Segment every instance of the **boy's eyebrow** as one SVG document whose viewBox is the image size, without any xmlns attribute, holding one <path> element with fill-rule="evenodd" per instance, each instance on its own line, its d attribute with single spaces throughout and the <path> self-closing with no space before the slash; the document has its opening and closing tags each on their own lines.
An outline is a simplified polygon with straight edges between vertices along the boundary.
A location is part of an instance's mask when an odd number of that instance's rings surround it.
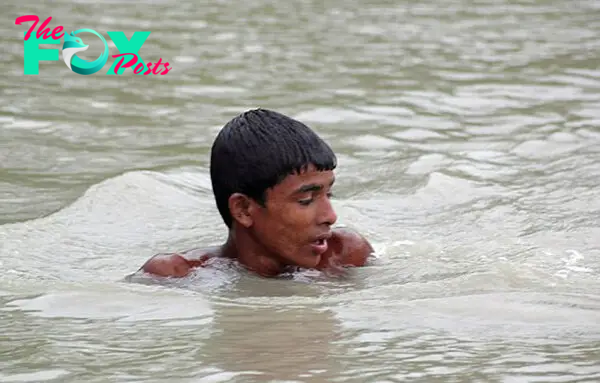
<svg viewBox="0 0 600 383">
<path fill-rule="evenodd" d="M 313 191 L 317 191 L 322 190 L 323 186 L 319 184 L 305 184 L 307 185 L 303 185 L 294 191 L 294 194 L 299 194 Z M 334 184 L 335 180 L 335 178 L 333 178 L 329 185 L 330 187 Z"/>
<path fill-rule="evenodd" d="M 304 185 L 294 191 L 294 194 L 299 194 L 314 191 L 318 191 L 322 189 L 322 186 L 318 184 L 308 184 Z"/>
</svg>

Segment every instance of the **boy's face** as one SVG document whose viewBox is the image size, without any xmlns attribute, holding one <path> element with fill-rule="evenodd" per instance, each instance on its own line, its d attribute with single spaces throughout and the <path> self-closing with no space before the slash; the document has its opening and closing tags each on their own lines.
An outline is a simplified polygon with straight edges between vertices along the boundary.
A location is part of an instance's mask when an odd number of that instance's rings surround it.
<svg viewBox="0 0 600 383">
<path fill-rule="evenodd" d="M 331 235 L 331 226 L 336 222 L 337 218 L 330 201 L 331 189 L 335 178 L 333 171 L 318 171 L 312 166 L 302 173 L 290 175 L 272 189 L 266 191 L 265 207 L 253 209 L 251 230 L 258 242 L 269 252 L 276 255 L 279 261 L 289 265 L 294 265 L 306 268 L 315 268 L 319 263 L 322 255 L 328 248 L 327 240 Z"/>
</svg>

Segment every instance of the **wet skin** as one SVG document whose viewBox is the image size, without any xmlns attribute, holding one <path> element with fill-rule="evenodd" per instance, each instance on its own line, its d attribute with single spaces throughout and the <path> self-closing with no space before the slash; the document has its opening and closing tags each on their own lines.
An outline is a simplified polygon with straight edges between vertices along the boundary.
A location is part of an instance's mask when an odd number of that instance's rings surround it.
<svg viewBox="0 0 600 383">
<path fill-rule="evenodd" d="M 142 266 L 141 270 L 154 275 L 166 277 L 186 277 L 194 268 L 206 266 L 211 258 L 218 257 L 235 260 L 248 269 L 263 277 L 272 277 L 301 268 L 333 272 L 340 271 L 347 267 L 359 267 L 365 265 L 373 250 L 369 242 L 361 235 L 351 230 L 343 229 L 331 229 L 337 219 L 330 200 L 332 187 L 335 179 L 333 171 L 318 171 L 310 165 L 305 171 L 287 176 L 282 182 L 267 191 L 265 207 L 242 194 L 234 194 L 229 199 L 229 208 L 234 221 L 227 240 L 223 245 L 217 248 L 155 255 Z"/>
</svg>

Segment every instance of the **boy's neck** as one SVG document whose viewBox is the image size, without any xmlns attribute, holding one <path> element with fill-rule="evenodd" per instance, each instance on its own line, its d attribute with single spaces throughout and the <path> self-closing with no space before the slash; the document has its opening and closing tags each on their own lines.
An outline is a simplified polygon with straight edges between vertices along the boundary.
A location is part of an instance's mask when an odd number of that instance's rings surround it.
<svg viewBox="0 0 600 383">
<path fill-rule="evenodd" d="M 222 256 L 235 259 L 246 268 L 264 277 L 273 277 L 278 275 L 284 270 L 285 266 L 271 254 L 259 243 L 255 239 L 247 229 L 239 228 L 234 222 L 234 226 L 229 230 L 229 234 L 227 240 L 222 247 Z"/>
</svg>

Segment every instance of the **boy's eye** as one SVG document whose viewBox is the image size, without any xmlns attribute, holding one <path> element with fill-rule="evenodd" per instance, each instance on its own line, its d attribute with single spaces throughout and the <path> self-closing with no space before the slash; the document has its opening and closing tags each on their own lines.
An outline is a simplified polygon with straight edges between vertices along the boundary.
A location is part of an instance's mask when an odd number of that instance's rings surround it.
<svg viewBox="0 0 600 383">
<path fill-rule="evenodd" d="M 310 199 L 299 200 L 298 202 L 302 205 L 306 206 L 310 204 L 313 200 L 312 198 Z"/>
</svg>

